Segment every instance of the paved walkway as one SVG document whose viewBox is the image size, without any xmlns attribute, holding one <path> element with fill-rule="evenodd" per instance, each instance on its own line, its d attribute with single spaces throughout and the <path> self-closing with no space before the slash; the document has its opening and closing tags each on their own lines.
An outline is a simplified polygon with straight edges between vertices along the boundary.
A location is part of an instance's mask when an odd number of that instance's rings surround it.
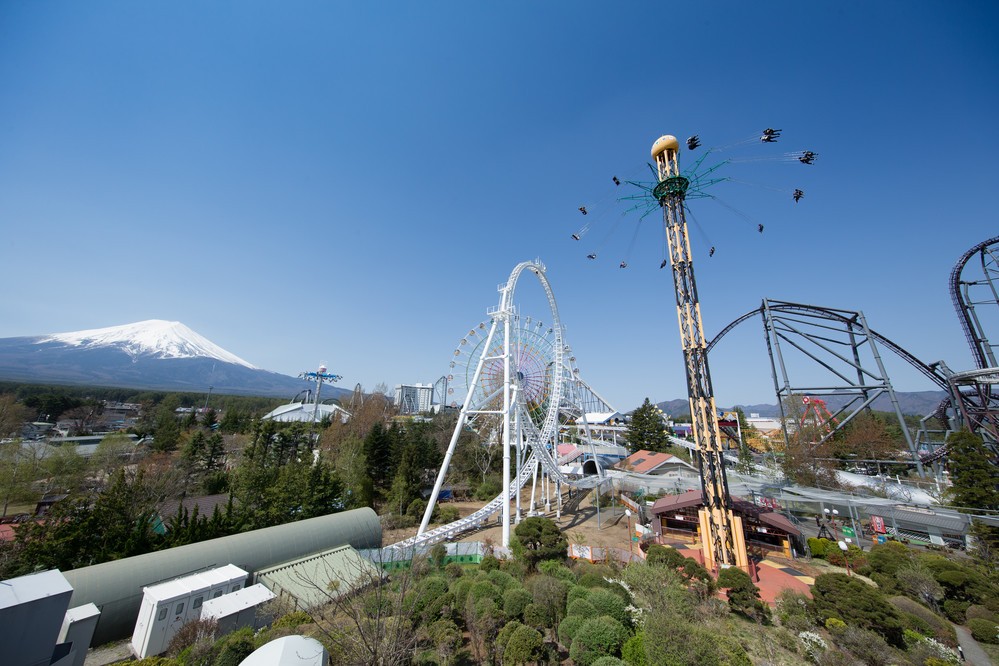
<svg viewBox="0 0 999 666">
<path fill-rule="evenodd" d="M 749 572 L 760 591 L 761 600 L 772 606 L 783 589 L 792 589 L 811 597 L 809 588 L 814 582 L 814 578 L 783 564 L 765 559 Z M 675 547 L 685 556 L 691 557 L 703 565 L 703 556 L 699 547 L 676 545 Z"/>
<path fill-rule="evenodd" d="M 957 635 L 959 644 L 964 651 L 965 663 L 977 666 L 992 666 L 993 663 L 987 654 L 972 637 L 969 630 L 962 626 L 954 625 Z"/>
</svg>

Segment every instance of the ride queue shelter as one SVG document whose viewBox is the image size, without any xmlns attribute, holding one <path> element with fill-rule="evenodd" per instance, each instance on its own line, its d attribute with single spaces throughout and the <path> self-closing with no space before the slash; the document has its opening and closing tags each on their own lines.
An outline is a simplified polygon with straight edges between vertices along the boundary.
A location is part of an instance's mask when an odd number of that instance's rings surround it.
<svg viewBox="0 0 999 666">
<path fill-rule="evenodd" d="M 742 518 L 747 549 L 781 554 L 787 557 L 792 557 L 791 540 L 801 538 L 801 533 L 788 518 L 781 514 L 740 499 L 733 498 L 732 503 L 733 512 Z M 655 502 L 650 511 L 652 529 L 659 542 L 679 541 L 689 543 L 701 542 L 702 538 L 698 513 L 704 504 L 702 490 L 692 490 L 681 494 L 664 497 Z"/>
</svg>

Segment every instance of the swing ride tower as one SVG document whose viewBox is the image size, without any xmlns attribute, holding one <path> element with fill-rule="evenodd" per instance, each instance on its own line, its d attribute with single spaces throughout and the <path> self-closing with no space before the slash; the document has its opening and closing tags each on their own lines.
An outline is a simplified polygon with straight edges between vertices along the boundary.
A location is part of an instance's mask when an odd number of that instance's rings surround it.
<svg viewBox="0 0 999 666">
<path fill-rule="evenodd" d="M 722 447 L 708 363 L 707 349 L 696 286 L 684 207 L 685 198 L 690 182 L 679 170 L 679 142 L 675 136 L 665 135 L 654 142 L 651 152 L 659 182 L 652 192 L 662 209 L 670 263 L 672 270 L 681 343 L 684 359 L 693 435 L 697 453 L 704 503 L 699 515 L 705 564 L 708 568 L 734 566 L 746 569 L 748 562 L 742 519 L 733 513 L 722 457 Z"/>
</svg>

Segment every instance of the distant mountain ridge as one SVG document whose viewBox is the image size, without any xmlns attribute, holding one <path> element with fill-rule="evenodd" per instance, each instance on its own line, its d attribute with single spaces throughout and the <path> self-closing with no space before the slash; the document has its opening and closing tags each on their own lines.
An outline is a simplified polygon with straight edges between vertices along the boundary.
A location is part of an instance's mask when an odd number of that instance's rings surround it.
<svg viewBox="0 0 999 666">
<path fill-rule="evenodd" d="M 904 392 L 896 391 L 895 395 L 903 414 L 910 415 L 924 416 L 934 411 L 947 396 L 946 391 L 932 391 Z M 761 417 L 780 417 L 779 405 L 775 404 L 761 404 L 725 406 L 719 405 L 719 409 L 727 410 L 741 408 L 746 415 L 757 414 Z M 680 415 L 689 413 L 689 403 L 687 399 L 676 399 L 657 403 L 658 407 L 669 415 Z M 894 411 L 890 401 L 886 395 L 881 395 L 872 404 L 872 410 L 890 412 Z M 848 399 L 834 396 L 825 396 L 828 408 L 833 411 L 842 407 Z"/>
<path fill-rule="evenodd" d="M 260 369 L 210 341 L 179 322 L 150 320 L 121 326 L 28 337 L 0 338 L 0 380 L 58 384 L 109 386 L 147 390 L 205 392 L 210 386 L 217 393 L 290 398 L 315 384 L 300 379 Z M 341 397 L 351 392 L 337 387 L 325 387 L 322 394 L 327 397 Z"/>
</svg>

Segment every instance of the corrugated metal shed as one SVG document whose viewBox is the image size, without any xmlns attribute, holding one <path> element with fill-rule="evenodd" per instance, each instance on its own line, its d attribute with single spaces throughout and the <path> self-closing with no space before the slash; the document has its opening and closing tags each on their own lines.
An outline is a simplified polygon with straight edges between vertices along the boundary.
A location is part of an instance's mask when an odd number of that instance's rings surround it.
<svg viewBox="0 0 999 666">
<path fill-rule="evenodd" d="M 102 613 L 93 640 L 94 646 L 128 636 L 133 629 L 141 603 L 143 587 L 231 563 L 251 572 L 347 544 L 359 548 L 381 547 L 381 527 L 378 517 L 371 508 L 363 508 L 202 542 L 86 567 L 65 572 L 65 576 L 74 589 L 71 605 L 96 604 Z"/>
<path fill-rule="evenodd" d="M 316 555 L 295 560 L 258 572 L 257 580 L 280 597 L 295 600 L 296 608 L 309 609 L 325 604 L 338 597 L 368 585 L 381 579 L 382 572 L 352 547 L 343 546 Z"/>
</svg>

